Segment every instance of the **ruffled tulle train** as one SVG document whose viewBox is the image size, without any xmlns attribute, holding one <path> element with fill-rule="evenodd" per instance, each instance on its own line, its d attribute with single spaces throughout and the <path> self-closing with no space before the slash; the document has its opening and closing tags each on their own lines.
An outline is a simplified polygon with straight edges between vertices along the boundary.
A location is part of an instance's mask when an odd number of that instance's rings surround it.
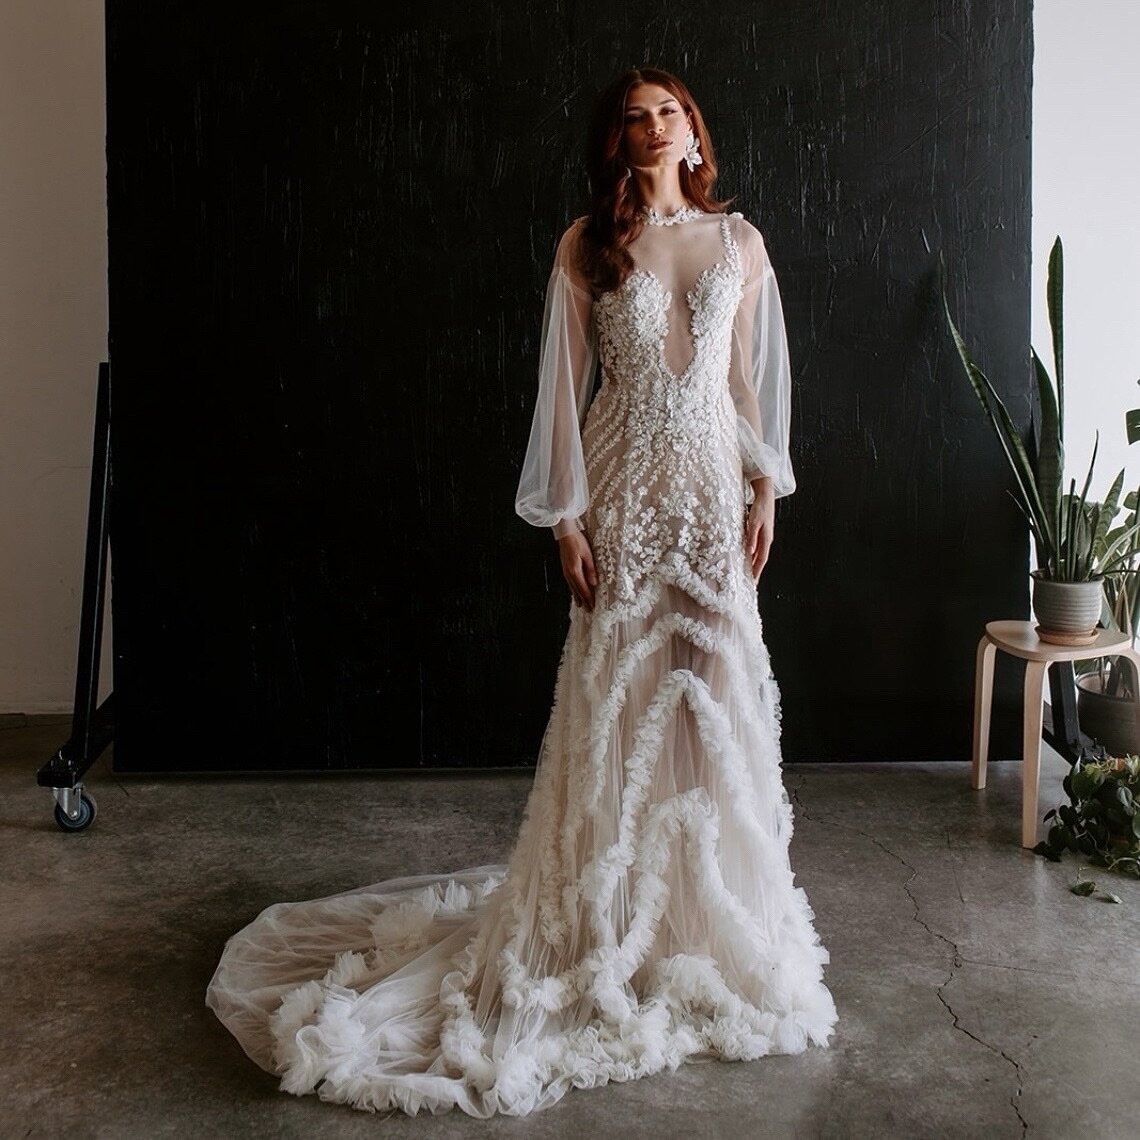
<svg viewBox="0 0 1140 1140">
<path fill-rule="evenodd" d="M 828 1044 L 837 1013 L 821 972 L 827 960 L 804 889 L 795 886 L 787 852 L 794 820 L 779 768 L 779 698 L 755 606 L 709 590 L 679 557 L 665 560 L 632 605 L 612 605 L 600 585 L 594 613 L 573 608 L 550 716 L 522 826 L 508 863 L 386 881 L 321 899 L 272 905 L 227 942 L 206 1001 L 258 1065 L 280 1076 L 282 1089 L 364 1109 L 522 1115 L 551 1106 L 570 1089 L 633 1079 L 700 1059 L 749 1060 Z"/>
</svg>

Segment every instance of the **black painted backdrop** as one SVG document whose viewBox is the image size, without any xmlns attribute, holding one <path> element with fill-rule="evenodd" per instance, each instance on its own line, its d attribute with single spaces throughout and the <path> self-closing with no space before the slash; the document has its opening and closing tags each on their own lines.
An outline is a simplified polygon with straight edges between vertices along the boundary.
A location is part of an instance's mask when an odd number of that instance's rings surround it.
<svg viewBox="0 0 1140 1140">
<path fill-rule="evenodd" d="M 581 207 L 580 141 L 594 91 L 629 63 L 655 63 L 685 75 L 702 106 L 721 155 L 721 189 L 764 232 L 782 289 L 793 361 L 795 495 L 779 503 L 776 544 L 761 582 L 761 611 L 783 697 L 785 759 L 962 759 L 968 756 L 974 644 L 987 618 L 1028 615 L 1028 546 L 1000 456 L 963 377 L 936 303 L 936 250 L 945 249 L 962 326 L 1023 427 L 1029 417 L 1031 0 L 666 4 L 447 2 L 405 8 L 345 0 L 246 5 L 107 0 L 116 753 L 120 771 L 515 766 L 535 761 L 570 607 L 550 532 L 527 527 L 512 508 L 533 402 L 543 289 L 556 236 Z M 1000 668 L 995 756 L 1016 754 L 1014 676 Z"/>
</svg>

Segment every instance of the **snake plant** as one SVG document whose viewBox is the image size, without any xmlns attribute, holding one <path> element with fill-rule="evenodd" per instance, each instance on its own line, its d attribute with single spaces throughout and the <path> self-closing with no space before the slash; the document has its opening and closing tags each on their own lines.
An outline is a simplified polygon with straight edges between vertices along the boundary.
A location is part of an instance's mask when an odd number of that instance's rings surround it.
<svg viewBox="0 0 1140 1140">
<path fill-rule="evenodd" d="M 1024 445 L 1013 420 L 990 380 L 974 361 L 952 317 L 946 295 L 944 262 L 939 252 L 939 271 L 943 305 L 950 330 L 970 383 L 1006 457 L 1016 485 L 1015 502 L 1028 521 L 1034 539 L 1038 566 L 1043 577 L 1060 582 L 1084 582 L 1110 575 L 1131 560 L 1139 521 L 1110 534 L 1109 525 L 1117 513 L 1125 471 L 1120 471 L 1104 503 L 1087 501 L 1099 440 L 1098 432 L 1081 494 L 1076 494 L 1076 479 L 1070 481 L 1069 492 L 1064 492 L 1063 252 L 1059 235 L 1049 255 L 1047 297 L 1056 384 L 1034 349 L 1030 347 L 1039 401 L 1039 416 L 1030 421 L 1031 454 Z M 1140 412 L 1128 428 L 1140 434 Z"/>
</svg>

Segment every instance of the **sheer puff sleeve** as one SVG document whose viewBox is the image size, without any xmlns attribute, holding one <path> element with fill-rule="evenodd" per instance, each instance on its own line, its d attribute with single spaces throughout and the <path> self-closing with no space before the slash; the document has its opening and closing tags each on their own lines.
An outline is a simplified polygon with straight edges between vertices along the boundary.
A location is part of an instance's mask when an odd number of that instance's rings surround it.
<svg viewBox="0 0 1140 1140">
<path fill-rule="evenodd" d="M 761 233 L 739 214 L 732 215 L 744 276 L 743 293 L 733 327 L 730 390 L 736 411 L 743 477 L 748 483 L 745 500 L 750 503 L 755 498 L 749 481 L 762 476 L 771 477 L 776 498 L 791 494 L 796 486 L 789 453 L 791 390 L 790 364 L 781 301 L 776 279 Z"/>
<path fill-rule="evenodd" d="M 540 347 L 538 390 L 529 440 L 517 490 L 515 511 L 531 525 L 552 527 L 555 539 L 583 528 L 579 519 L 588 506 L 589 493 L 580 433 L 592 395 L 597 353 L 592 315 L 593 297 L 576 264 L 577 238 L 584 219 L 579 219 L 566 230 L 558 245 L 547 289 Z"/>
</svg>

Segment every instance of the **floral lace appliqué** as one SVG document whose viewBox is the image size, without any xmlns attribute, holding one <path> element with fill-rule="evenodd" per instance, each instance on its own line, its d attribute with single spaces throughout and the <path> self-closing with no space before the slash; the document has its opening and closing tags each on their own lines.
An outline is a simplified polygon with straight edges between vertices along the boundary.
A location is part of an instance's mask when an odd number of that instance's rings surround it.
<svg viewBox="0 0 1140 1140">
<path fill-rule="evenodd" d="M 606 604 L 632 605 L 645 580 L 666 563 L 681 564 L 715 594 L 726 592 L 742 599 L 755 586 L 739 554 L 744 503 L 736 419 L 727 384 L 733 324 L 742 293 L 740 255 L 726 218 L 720 219 L 725 258 L 703 270 L 687 295 L 694 355 L 681 373 L 675 375 L 666 362 L 664 350 L 672 295 L 650 269 L 636 268 L 618 289 L 603 294 L 594 306 L 603 381 L 583 431 L 584 454 L 594 494 L 585 518 Z M 621 465 L 623 478 L 607 477 Z"/>
</svg>

